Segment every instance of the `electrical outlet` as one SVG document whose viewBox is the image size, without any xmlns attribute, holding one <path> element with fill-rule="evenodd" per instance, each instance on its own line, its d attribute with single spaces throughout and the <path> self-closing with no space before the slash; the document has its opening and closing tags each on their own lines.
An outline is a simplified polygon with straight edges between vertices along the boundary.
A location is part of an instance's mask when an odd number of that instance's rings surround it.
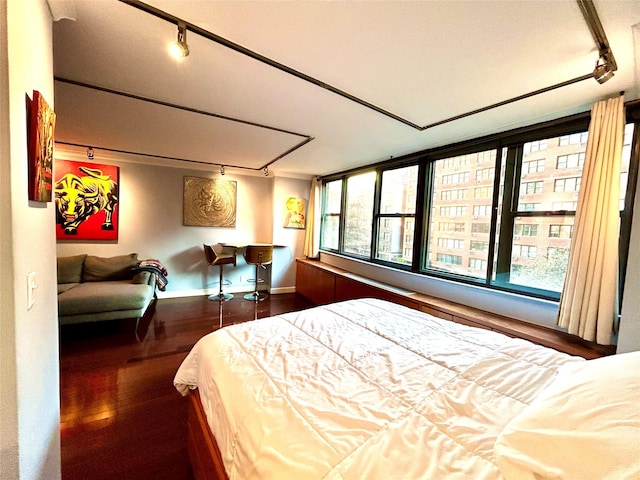
<svg viewBox="0 0 640 480">
<path fill-rule="evenodd" d="M 37 287 L 35 272 L 29 272 L 27 275 L 27 289 L 28 311 L 34 306 L 35 302 L 35 291 Z"/>
</svg>

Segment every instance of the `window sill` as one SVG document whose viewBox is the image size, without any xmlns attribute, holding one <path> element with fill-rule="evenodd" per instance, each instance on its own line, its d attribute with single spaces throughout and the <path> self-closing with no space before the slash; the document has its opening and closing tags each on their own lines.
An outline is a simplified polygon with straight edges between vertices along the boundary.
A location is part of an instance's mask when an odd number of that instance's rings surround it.
<svg viewBox="0 0 640 480">
<path fill-rule="evenodd" d="M 496 331 L 514 337 L 520 338 L 573 355 L 577 355 L 589 359 L 615 353 L 615 346 L 603 346 L 585 341 L 576 336 L 561 331 L 496 314 L 433 296 L 415 292 L 361 276 L 317 260 L 298 259 L 296 286 L 298 292 L 315 303 L 324 303 L 368 296 L 374 296 L 407 306 L 441 318 L 463 324 Z"/>
</svg>

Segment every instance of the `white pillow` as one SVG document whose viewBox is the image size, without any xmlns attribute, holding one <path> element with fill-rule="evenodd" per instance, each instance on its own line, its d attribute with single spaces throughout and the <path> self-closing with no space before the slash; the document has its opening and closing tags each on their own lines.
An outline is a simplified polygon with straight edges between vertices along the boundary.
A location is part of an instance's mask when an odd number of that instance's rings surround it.
<svg viewBox="0 0 640 480">
<path fill-rule="evenodd" d="M 584 480 L 589 479 L 605 480 L 640 479 L 640 352 L 633 352 L 588 361 L 568 364 L 562 367 L 557 376 L 525 410 L 511 421 L 497 439 L 494 451 L 494 460 L 507 480 L 542 479 Z"/>
</svg>

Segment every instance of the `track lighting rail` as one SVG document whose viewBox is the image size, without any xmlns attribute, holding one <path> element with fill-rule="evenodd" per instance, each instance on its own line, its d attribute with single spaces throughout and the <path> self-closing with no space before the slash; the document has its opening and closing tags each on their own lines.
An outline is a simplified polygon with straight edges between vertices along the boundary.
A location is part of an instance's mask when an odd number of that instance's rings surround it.
<svg viewBox="0 0 640 480">
<path fill-rule="evenodd" d="M 313 77 L 274 60 L 191 23 L 138 0 L 118 0 L 126 4 L 171 23 L 177 24 L 184 23 L 187 29 L 200 36 L 289 74 L 315 85 L 420 131 L 422 131 L 464 118 L 576 83 L 592 78 L 596 79 L 599 83 L 603 83 L 612 76 L 617 67 L 605 33 L 592 0 L 576 0 L 597 45 L 600 55 L 593 72 L 565 81 L 508 99 L 500 102 L 422 126 L 405 118 Z"/>
</svg>

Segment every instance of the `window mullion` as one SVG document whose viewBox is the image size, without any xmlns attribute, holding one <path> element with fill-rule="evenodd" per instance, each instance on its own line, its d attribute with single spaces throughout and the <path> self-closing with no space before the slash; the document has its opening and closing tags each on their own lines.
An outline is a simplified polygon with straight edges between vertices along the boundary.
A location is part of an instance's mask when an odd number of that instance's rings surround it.
<svg viewBox="0 0 640 480">
<path fill-rule="evenodd" d="M 376 179 L 375 183 L 374 196 L 372 220 L 372 229 L 370 253 L 370 259 L 372 260 L 378 257 L 378 237 L 380 213 L 381 196 L 382 186 L 382 173 L 379 168 L 376 172 Z"/>
<path fill-rule="evenodd" d="M 521 170 L 521 162 L 523 150 L 521 145 L 516 148 L 512 147 L 508 149 L 505 167 L 504 183 L 502 205 L 501 219 L 495 277 L 497 282 L 503 284 L 509 282 L 510 271 L 511 267 L 511 257 L 513 240 L 514 220 L 515 216 L 514 211 L 517 210 L 517 201 L 519 193 L 519 181 Z M 492 227 L 492 242 L 495 242 L 496 229 Z"/>
</svg>

